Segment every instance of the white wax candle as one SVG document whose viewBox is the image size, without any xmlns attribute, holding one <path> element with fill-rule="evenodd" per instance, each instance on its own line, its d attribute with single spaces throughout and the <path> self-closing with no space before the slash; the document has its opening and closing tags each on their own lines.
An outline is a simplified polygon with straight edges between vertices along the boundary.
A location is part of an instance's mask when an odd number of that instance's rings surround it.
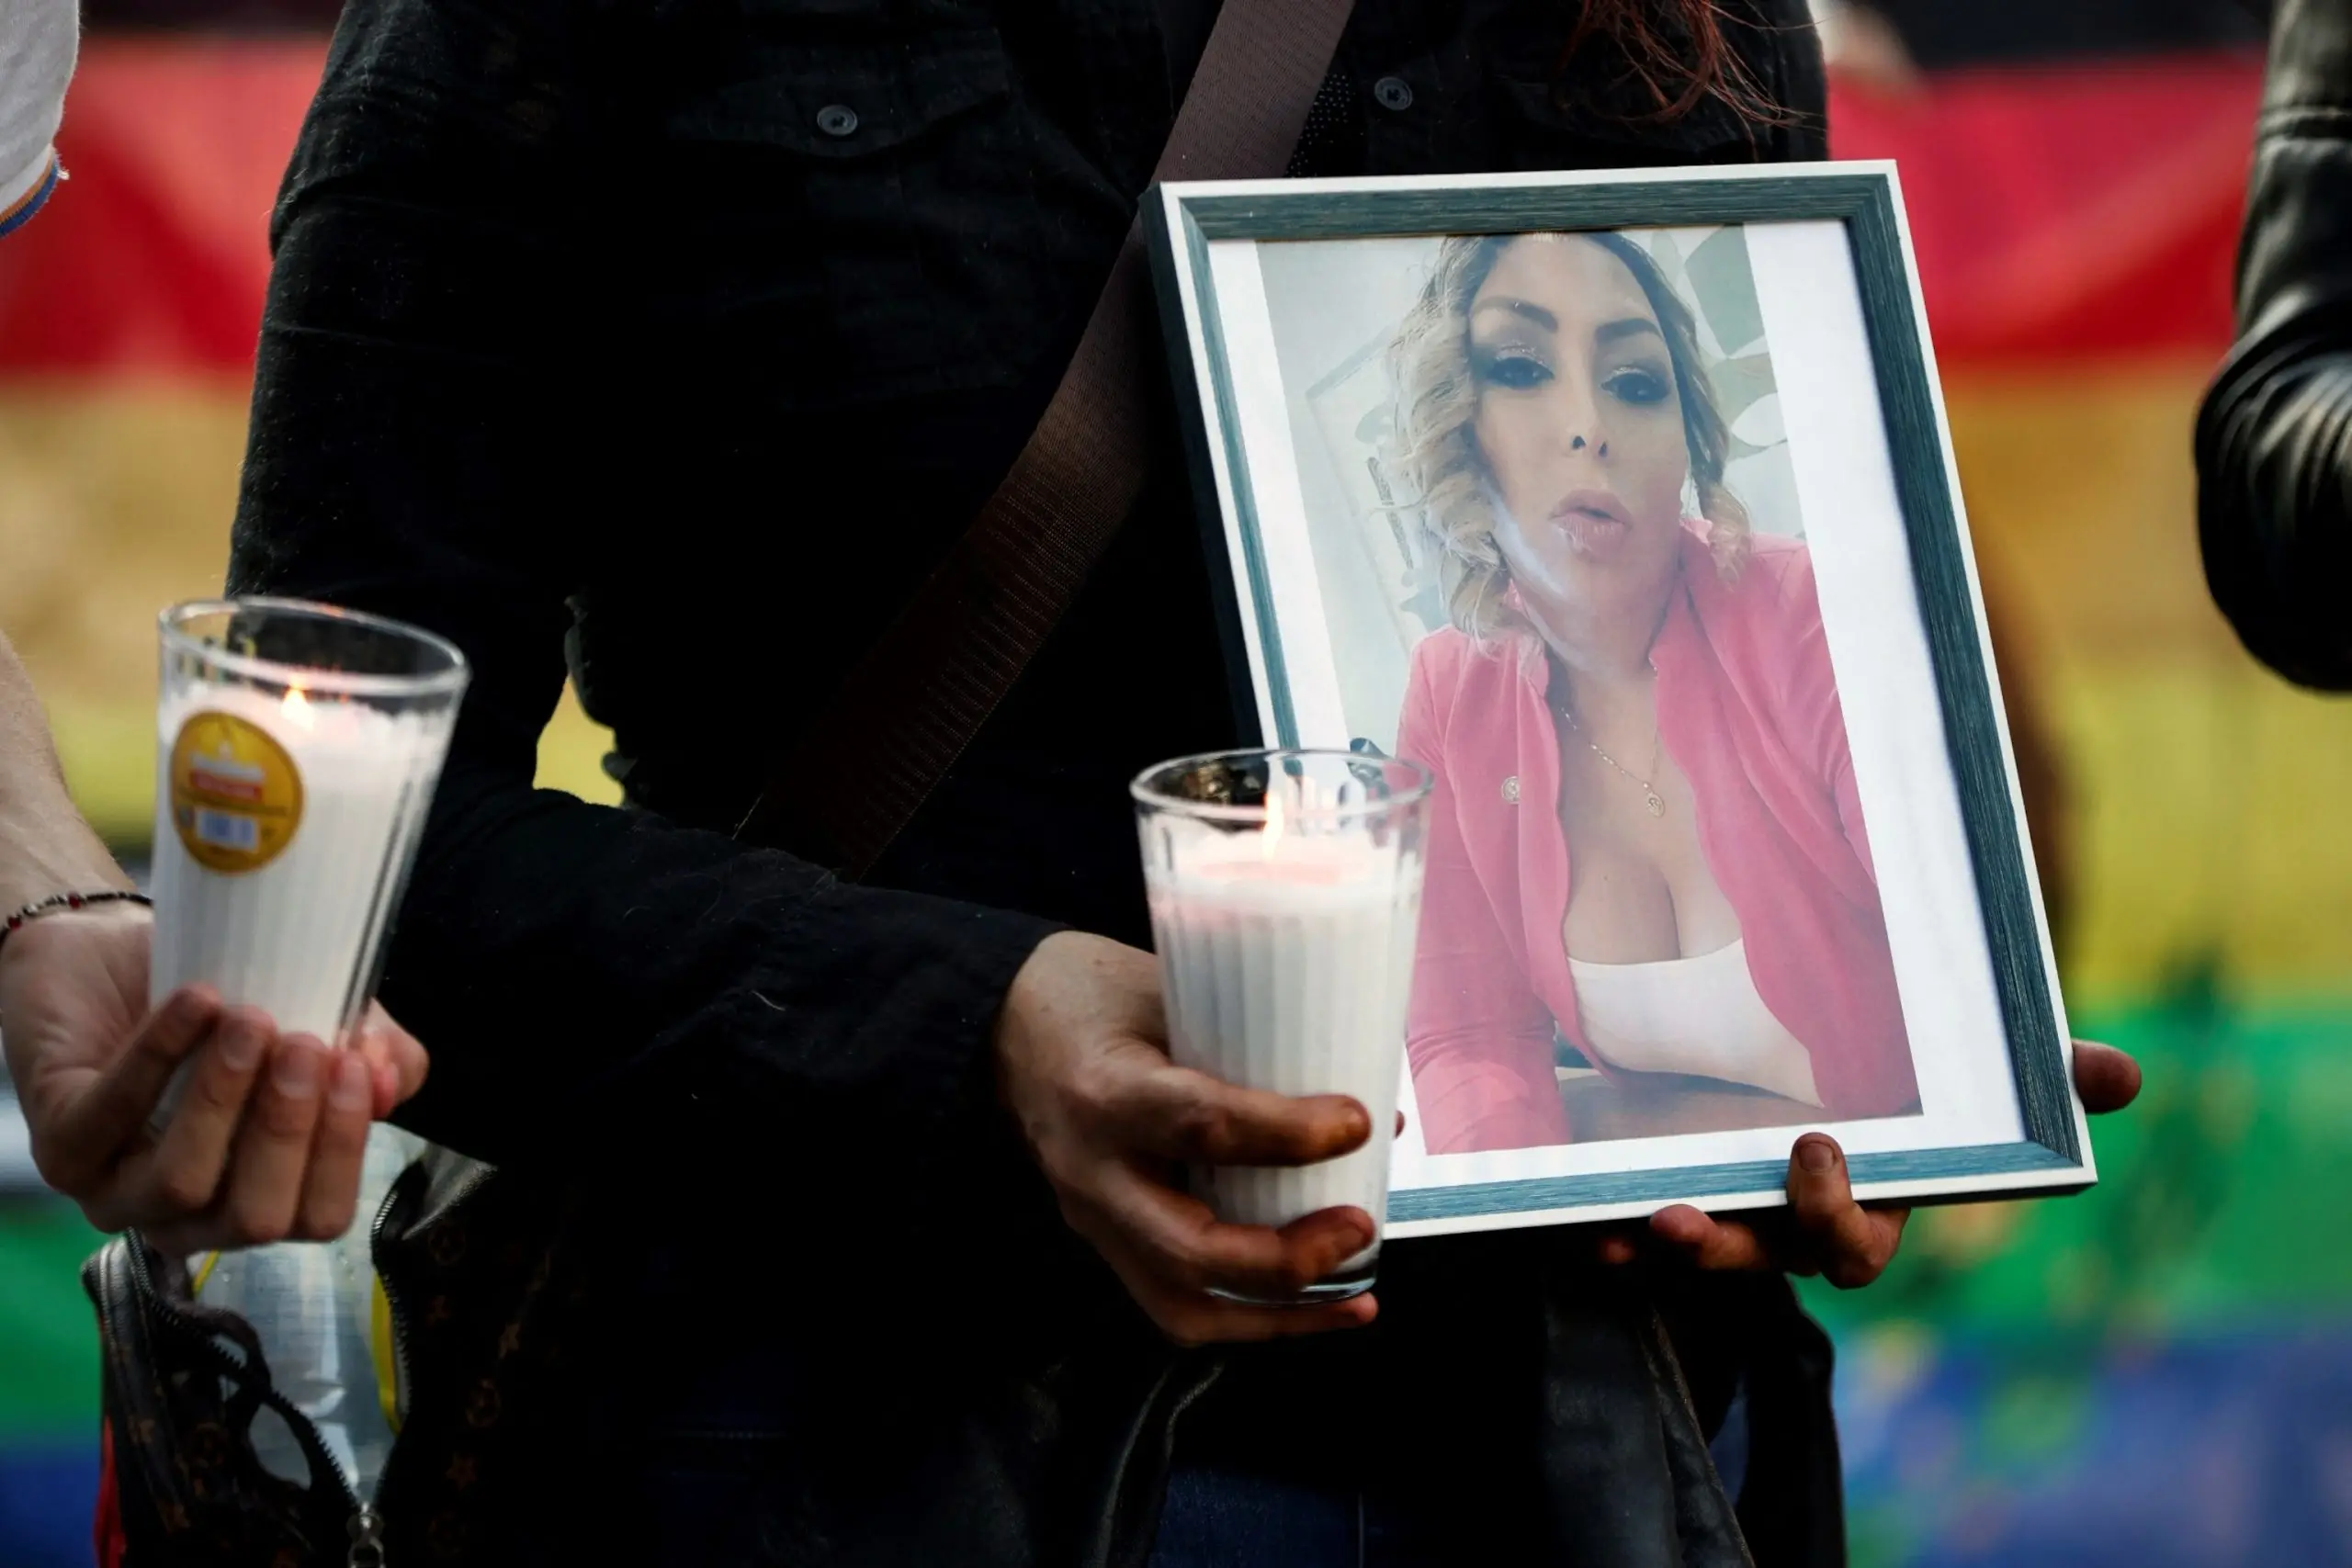
<svg viewBox="0 0 2352 1568">
<path fill-rule="evenodd" d="M 283 698 L 251 687 L 207 684 L 167 693 L 159 709 L 158 805 L 153 879 L 156 922 L 150 992 L 157 1002 L 182 983 L 207 982 L 231 1002 L 266 1009 L 283 1031 L 307 1032 L 334 1044 L 364 1004 L 376 951 L 441 765 L 454 709 L 436 714 L 391 714 L 362 704 L 294 694 Z"/>
<path fill-rule="evenodd" d="M 1203 824 L 1162 820 L 1152 830 L 1174 834 L 1167 868 L 1151 867 L 1149 891 L 1175 1061 L 1237 1085 L 1294 1096 L 1335 1093 L 1355 1097 L 1370 1112 L 1374 1135 L 1354 1153 L 1308 1168 L 1218 1168 L 1195 1172 L 1195 1190 L 1225 1218 L 1241 1224 L 1281 1225 L 1320 1209 L 1353 1204 L 1383 1224 L 1420 888 L 1419 863 L 1367 836 L 1221 831 Z"/>
</svg>

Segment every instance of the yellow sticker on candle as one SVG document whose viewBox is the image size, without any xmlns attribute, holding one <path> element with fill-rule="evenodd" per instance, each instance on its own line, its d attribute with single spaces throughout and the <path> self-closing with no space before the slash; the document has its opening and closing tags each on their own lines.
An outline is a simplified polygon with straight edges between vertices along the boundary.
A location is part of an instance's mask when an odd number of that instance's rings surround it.
<svg viewBox="0 0 2352 1568">
<path fill-rule="evenodd" d="M 261 869 L 283 852 L 300 826 L 303 808 L 303 785 L 293 760 L 277 739 L 255 724 L 232 715 L 209 710 L 192 715 L 183 725 L 172 749 L 169 774 L 173 822 L 180 840 L 193 860 L 214 872 L 235 874 Z"/>
</svg>

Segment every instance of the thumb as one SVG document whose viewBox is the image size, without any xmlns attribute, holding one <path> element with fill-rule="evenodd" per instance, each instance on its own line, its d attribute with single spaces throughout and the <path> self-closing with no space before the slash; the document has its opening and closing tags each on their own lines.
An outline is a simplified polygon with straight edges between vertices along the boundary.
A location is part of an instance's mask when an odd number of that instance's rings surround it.
<svg viewBox="0 0 2352 1568">
<path fill-rule="evenodd" d="M 1811 1261 L 1818 1261 L 1820 1274 L 1840 1288 L 1854 1288 L 1874 1280 L 1891 1260 L 1901 1223 L 1899 1215 L 1874 1215 L 1853 1199 L 1846 1159 L 1836 1140 L 1821 1133 L 1802 1137 L 1792 1150 L 1789 1183 L 1790 1206 Z"/>
<path fill-rule="evenodd" d="M 374 1091 L 373 1117 L 380 1120 L 420 1090 L 429 1070 L 429 1056 L 423 1045 L 378 1004 L 371 1004 L 354 1044 L 368 1064 Z"/>
<path fill-rule="evenodd" d="M 2142 1071 L 2136 1060 L 2120 1049 L 2095 1042 L 2077 1040 L 2074 1045 L 2073 1073 L 2077 1090 L 2086 1112 L 2098 1115 L 2128 1107 L 2137 1097 L 2142 1088 Z"/>
</svg>

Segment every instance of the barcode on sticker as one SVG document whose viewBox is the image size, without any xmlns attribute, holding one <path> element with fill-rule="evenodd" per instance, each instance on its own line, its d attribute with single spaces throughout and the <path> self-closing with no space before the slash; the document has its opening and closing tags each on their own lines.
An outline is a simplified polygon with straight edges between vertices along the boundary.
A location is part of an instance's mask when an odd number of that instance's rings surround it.
<svg viewBox="0 0 2352 1568">
<path fill-rule="evenodd" d="M 253 818 L 227 812 L 200 808 L 196 812 L 195 834 L 201 841 L 217 848 L 252 853 L 258 849 L 258 823 Z"/>
</svg>

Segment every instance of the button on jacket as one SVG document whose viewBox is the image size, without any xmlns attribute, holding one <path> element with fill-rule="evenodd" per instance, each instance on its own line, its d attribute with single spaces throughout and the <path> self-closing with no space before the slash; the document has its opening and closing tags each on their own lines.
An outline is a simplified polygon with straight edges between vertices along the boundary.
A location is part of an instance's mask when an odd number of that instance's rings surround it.
<svg viewBox="0 0 2352 1568">
<path fill-rule="evenodd" d="M 1215 14 L 1198 0 L 352 0 L 283 187 L 231 574 L 234 590 L 318 597 L 422 623 L 458 641 L 476 672 L 385 974 L 386 999 L 435 1052 L 433 1078 L 402 1120 L 503 1172 L 434 1267 L 525 1247 L 524 1191 L 543 1191 L 551 1259 L 503 1328 L 415 1327 L 416 1378 L 492 1392 L 442 1402 L 474 1446 L 461 1472 L 413 1422 L 386 1483 L 393 1560 L 524 1562 L 629 1542 L 632 1562 L 1127 1562 L 1146 1544 L 1171 1435 L 1260 1464 L 1268 1432 L 1372 1430 L 1411 1413 L 1433 1464 L 1476 1460 L 1555 1540 L 1617 1532 L 1590 1562 L 1663 1562 L 1690 1454 L 1675 1431 L 1569 1453 L 1557 1435 L 1645 1364 L 1632 1337 L 1579 1351 L 1598 1301 L 1637 1329 L 1667 1309 L 1702 1406 L 1718 1411 L 1735 1380 L 1810 1434 L 1750 1466 L 1750 1539 L 1835 1535 L 1835 1455 L 1818 1395 L 1824 1349 L 1779 1280 L 1714 1283 L 1677 1301 L 1585 1280 L 1556 1234 L 1394 1248 L 1379 1330 L 1340 1344 L 1180 1357 L 1159 1343 L 1058 1217 L 994 1102 L 989 1033 L 1012 974 L 1056 924 L 1148 939 L 1125 781 L 1148 761 L 1238 740 L 1198 531 L 1172 432 L 1142 503 L 1053 640 L 925 809 L 863 886 L 729 837 L 782 751 L 968 521 L 1034 427 L 1122 241 Z M 1731 0 L 1726 36 L 1758 93 L 1786 111 L 1758 122 L 1713 100 L 1661 121 L 1609 45 L 1589 45 L 1560 77 L 1573 0 L 1361 0 L 1295 168 L 1306 173 L 1418 174 L 1821 157 L 1821 62 L 1801 0 Z M 615 743 L 629 810 L 532 790 L 536 743 L 569 673 Z M 1777 1463 L 1792 1524 L 1756 1513 Z M 1577 1494 L 1617 1473 L 1615 1513 Z"/>
</svg>

